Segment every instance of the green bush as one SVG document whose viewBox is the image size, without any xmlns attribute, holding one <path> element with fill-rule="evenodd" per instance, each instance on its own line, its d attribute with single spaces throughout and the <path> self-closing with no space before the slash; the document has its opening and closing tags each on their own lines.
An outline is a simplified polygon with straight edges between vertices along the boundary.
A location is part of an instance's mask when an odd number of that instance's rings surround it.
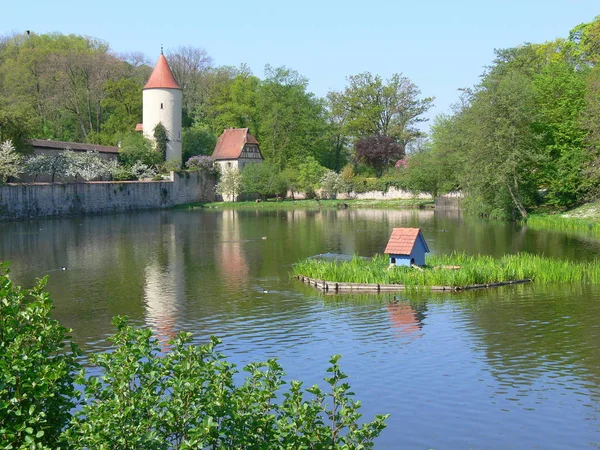
<svg viewBox="0 0 600 450">
<path fill-rule="evenodd" d="M 360 402 L 355 401 L 339 365 L 339 356 L 332 356 L 326 381 L 328 393 L 315 385 L 304 389 L 300 381 L 292 381 L 285 391 L 284 371 L 275 359 L 246 365 L 246 379 L 240 383 L 236 366 L 215 350 L 218 340 L 214 337 L 204 346 L 193 345 L 191 334 L 181 333 L 168 343 L 169 351 L 162 351 L 165 344 L 154 338 L 150 329 L 134 328 L 124 317 L 113 320 L 118 332 L 108 340 L 114 345 L 111 352 L 92 355 L 89 359 L 96 375 L 91 375 L 80 369 L 75 359 L 79 352 L 75 345 L 66 351 L 67 330 L 50 318 L 51 302 L 44 288 L 45 279 L 29 292 L 14 287 L 4 266 L 0 275 L 0 433 L 0 442 L 5 449 L 110 449 L 165 449 L 232 448 L 257 449 L 305 448 L 372 448 L 374 440 L 386 426 L 387 415 L 377 415 L 373 421 L 360 424 Z M 76 383 L 83 387 L 83 398 L 75 388 Z"/>
<path fill-rule="evenodd" d="M 156 166 L 162 163 L 164 159 L 160 152 L 155 150 L 151 141 L 139 133 L 129 133 L 123 139 L 119 153 L 119 162 L 128 167 L 133 166 L 136 162 L 140 162 L 149 166 Z"/>
<path fill-rule="evenodd" d="M 75 415 L 65 439 L 76 448 L 162 449 L 231 448 L 258 449 L 302 448 L 371 448 L 374 440 L 385 427 L 386 415 L 377 415 L 374 421 L 358 425 L 360 403 L 353 400 L 349 385 L 342 381 L 347 377 L 339 369 L 339 356 L 332 357 L 326 381 L 330 388 L 329 394 L 314 386 L 303 390 L 300 382 L 293 380 L 281 400 L 276 400 L 285 382 L 282 367 L 273 359 L 263 363 L 251 363 L 243 369 L 247 374 L 245 381 L 238 386 L 234 379 L 239 371 L 214 348 L 219 342 L 214 336 L 209 344 L 201 346 L 191 345 L 191 334 L 183 333 L 170 342 L 170 351 L 165 354 L 161 352 L 160 344 L 149 329 L 135 329 L 122 317 L 114 320 L 118 330 L 111 340 L 115 346 L 114 352 L 93 356 L 90 363 L 102 369 L 103 375 L 90 377 L 80 376 L 79 383 L 85 384 L 85 407 Z"/>
<path fill-rule="evenodd" d="M 75 374 L 79 367 L 75 359 L 79 350 L 72 343 L 67 350 L 68 330 L 62 327 L 50 316 L 52 305 L 45 288 L 46 279 L 41 280 L 32 290 L 24 290 L 14 286 L 8 275 L 7 267 L 3 265 L 0 269 L 0 440 L 3 448 L 58 448 L 58 438 L 70 419 L 70 412 L 77 402 L 77 394 L 74 386 Z"/>
</svg>

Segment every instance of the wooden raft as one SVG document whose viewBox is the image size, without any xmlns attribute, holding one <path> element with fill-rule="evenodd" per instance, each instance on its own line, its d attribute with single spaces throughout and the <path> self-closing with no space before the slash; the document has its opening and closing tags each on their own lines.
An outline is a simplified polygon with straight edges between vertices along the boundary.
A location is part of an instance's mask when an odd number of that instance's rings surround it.
<svg viewBox="0 0 600 450">
<path fill-rule="evenodd" d="M 354 291 L 363 292 L 395 292 L 409 289 L 413 289 L 416 287 L 397 284 L 379 284 L 357 283 L 335 282 L 323 280 L 317 280 L 301 275 L 295 277 L 295 278 L 325 292 L 350 292 Z M 522 280 L 515 280 L 483 284 L 479 284 L 464 286 L 428 286 L 424 288 L 434 291 L 456 292 L 466 290 L 479 289 L 532 282 L 530 279 L 524 279 Z"/>
</svg>

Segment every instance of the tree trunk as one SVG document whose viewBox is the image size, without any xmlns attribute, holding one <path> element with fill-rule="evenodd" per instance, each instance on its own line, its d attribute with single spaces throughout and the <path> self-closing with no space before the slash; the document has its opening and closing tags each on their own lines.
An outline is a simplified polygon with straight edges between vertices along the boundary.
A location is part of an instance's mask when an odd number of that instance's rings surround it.
<svg viewBox="0 0 600 450">
<path fill-rule="evenodd" d="M 523 219 L 527 219 L 528 215 L 527 211 L 518 195 L 518 182 L 516 177 L 517 176 L 513 177 L 514 185 L 514 191 L 509 182 L 507 186 L 509 193 L 514 204 L 517 208 Z"/>
</svg>

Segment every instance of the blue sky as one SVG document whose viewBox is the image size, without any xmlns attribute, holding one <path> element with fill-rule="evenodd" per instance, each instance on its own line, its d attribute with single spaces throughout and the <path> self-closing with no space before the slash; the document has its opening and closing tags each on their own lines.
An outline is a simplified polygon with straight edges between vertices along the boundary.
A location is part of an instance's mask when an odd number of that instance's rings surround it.
<svg viewBox="0 0 600 450">
<path fill-rule="evenodd" d="M 486 65 L 493 61 L 493 49 L 513 47 L 525 42 L 542 42 L 568 36 L 569 30 L 580 23 L 592 21 L 600 12 L 600 2 L 596 0 L 570 0 L 440 1 L 326 1 L 306 0 L 302 2 L 268 1 L 244 2 L 237 0 L 214 2 L 182 0 L 177 2 L 125 0 L 107 0 L 100 2 L 63 1 L 31 0 L 23 2 L 5 2 L 0 11 L 1 34 L 31 30 L 37 33 L 53 32 L 82 34 L 106 40 L 115 52 L 142 51 L 152 62 L 159 56 L 161 43 L 166 49 L 184 45 L 204 47 L 217 65 L 238 65 L 246 62 L 257 76 L 262 76 L 265 64 L 289 66 L 310 79 L 309 90 L 322 97 L 330 90 L 342 90 L 347 76 L 366 71 L 386 77 L 401 72 L 419 86 L 424 96 L 436 96 L 435 107 L 427 116 L 449 111 L 450 105 L 458 99 L 457 89 L 475 84 Z"/>
</svg>

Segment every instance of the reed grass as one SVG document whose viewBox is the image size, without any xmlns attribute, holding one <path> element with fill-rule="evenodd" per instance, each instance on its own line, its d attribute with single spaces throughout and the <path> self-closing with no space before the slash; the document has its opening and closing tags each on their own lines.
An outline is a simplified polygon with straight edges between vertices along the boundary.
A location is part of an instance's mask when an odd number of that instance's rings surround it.
<svg viewBox="0 0 600 450">
<path fill-rule="evenodd" d="M 594 234 L 600 234 L 600 222 L 596 218 L 574 217 L 566 217 L 559 215 L 531 215 L 527 220 L 521 223 L 531 229 L 548 230 L 554 230 L 572 232 L 590 232 Z"/>
<path fill-rule="evenodd" d="M 388 256 L 378 255 L 368 261 L 356 256 L 350 261 L 337 262 L 309 259 L 298 262 L 293 268 L 293 274 L 306 276 L 315 279 L 333 282 L 342 282 L 372 284 L 400 284 L 417 289 L 438 286 L 463 287 L 472 285 L 528 279 L 541 283 L 575 283 L 600 284 L 600 261 L 578 262 L 554 259 L 525 253 L 506 255 L 499 259 L 484 255 L 467 255 L 463 253 L 453 253 L 449 255 L 432 255 L 427 257 L 427 264 L 422 271 L 407 267 L 392 267 L 390 270 Z M 460 266 L 460 269 L 443 268 L 443 266 Z"/>
</svg>

